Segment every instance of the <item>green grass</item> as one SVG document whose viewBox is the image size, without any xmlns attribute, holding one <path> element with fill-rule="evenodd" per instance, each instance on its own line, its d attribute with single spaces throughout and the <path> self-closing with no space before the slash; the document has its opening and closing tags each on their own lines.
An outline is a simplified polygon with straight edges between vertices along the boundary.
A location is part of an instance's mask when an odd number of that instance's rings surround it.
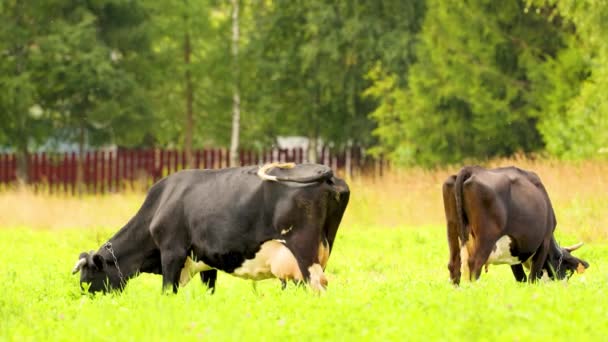
<svg viewBox="0 0 608 342">
<path fill-rule="evenodd" d="M 0 249 L 2 254 L 0 272 L 0 340 L 19 341 L 138 340 L 278 340 L 395 340 L 508 340 L 604 340 L 608 333 L 608 275 L 602 266 L 608 262 L 608 245 L 599 241 L 585 246 L 575 253 L 590 263 L 591 267 L 584 275 L 574 275 L 570 281 L 529 285 L 515 283 L 508 266 L 492 266 L 479 282 L 455 288 L 448 282 L 446 237 L 443 227 L 349 229 L 345 226 L 339 233 L 327 270 L 329 282 L 328 292 L 319 296 L 305 289 L 292 286 L 281 292 L 278 279 L 259 282 L 256 293 L 251 282 L 220 274 L 216 295 L 207 294 L 196 278 L 176 295 L 162 295 L 160 276 L 143 275 L 130 281 L 125 293 L 92 297 L 80 294 L 77 278 L 69 273 L 80 251 L 95 249 L 112 233 L 81 230 L 37 231 L 22 228 L 0 229 Z M 563 245 L 578 242 L 567 236 L 558 236 Z"/>
</svg>

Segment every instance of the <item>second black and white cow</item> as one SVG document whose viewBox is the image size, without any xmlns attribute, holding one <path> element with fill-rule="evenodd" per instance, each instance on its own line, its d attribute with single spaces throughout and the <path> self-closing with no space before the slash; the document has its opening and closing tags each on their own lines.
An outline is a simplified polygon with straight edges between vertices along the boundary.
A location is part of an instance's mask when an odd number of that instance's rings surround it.
<svg viewBox="0 0 608 342">
<path fill-rule="evenodd" d="M 554 279 L 562 279 L 568 277 L 575 271 L 582 272 L 589 267 L 588 263 L 573 256 L 571 252 L 578 248 L 581 244 L 572 247 L 560 248 L 554 237 L 556 220 L 553 208 L 547 192 L 540 179 L 535 173 L 512 167 L 487 169 L 477 166 L 464 167 L 457 175 L 450 176 L 443 184 L 443 197 L 447 226 L 447 230 L 450 258 L 448 266 L 453 284 L 460 283 L 461 270 L 467 280 L 477 280 L 484 265 L 493 264 L 509 264 L 517 281 L 526 281 L 526 276 L 522 265 L 530 270 L 529 281 L 533 282 L 545 274 Z"/>
<path fill-rule="evenodd" d="M 123 289 L 129 279 L 141 272 L 162 274 L 163 289 L 176 291 L 200 271 L 202 280 L 213 290 L 218 270 L 243 278 L 257 280 L 276 278 L 286 281 L 307 282 L 314 290 L 321 291 L 325 289 L 327 281 L 324 271 L 343 215 L 349 200 L 349 188 L 343 180 L 334 176 L 332 170 L 325 166 L 314 164 L 274 164 L 261 167 L 256 166 L 215 170 L 187 170 L 175 173 L 161 180 L 151 187 L 142 206 L 133 218 L 96 252 L 81 253 L 72 273 L 81 273 L 81 286 L 87 283 L 89 292 Z"/>
</svg>

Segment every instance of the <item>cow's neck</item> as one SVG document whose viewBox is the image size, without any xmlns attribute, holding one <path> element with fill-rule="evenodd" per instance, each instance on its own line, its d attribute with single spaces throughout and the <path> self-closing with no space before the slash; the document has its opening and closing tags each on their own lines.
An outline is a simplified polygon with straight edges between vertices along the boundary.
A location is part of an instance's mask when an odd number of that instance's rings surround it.
<svg viewBox="0 0 608 342">
<path fill-rule="evenodd" d="M 113 265 L 116 262 L 122 273 L 125 281 L 132 277 L 140 270 L 145 259 L 150 253 L 154 251 L 154 247 L 147 229 L 139 229 L 142 227 L 136 227 L 133 221 L 131 221 L 121 229 L 102 246 L 99 251 L 109 263 Z M 111 246 L 111 250 L 105 246 Z"/>
</svg>

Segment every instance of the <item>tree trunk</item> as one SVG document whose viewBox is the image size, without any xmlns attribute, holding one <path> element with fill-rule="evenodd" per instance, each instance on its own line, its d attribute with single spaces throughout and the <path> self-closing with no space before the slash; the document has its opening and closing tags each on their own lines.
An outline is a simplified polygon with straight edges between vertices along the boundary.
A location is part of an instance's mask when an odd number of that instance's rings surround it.
<svg viewBox="0 0 608 342">
<path fill-rule="evenodd" d="M 316 117 L 317 118 L 319 111 L 320 96 L 319 91 L 320 87 L 313 90 L 313 101 L 310 130 L 308 136 L 309 140 L 308 149 L 308 163 L 318 163 L 318 144 L 320 129 L 317 123 Z M 323 163 L 323 161 L 320 162 Z"/>
<path fill-rule="evenodd" d="M 352 145 L 350 141 L 346 144 L 345 149 L 345 172 L 347 179 L 351 179 L 352 177 Z"/>
<path fill-rule="evenodd" d="M 81 121 L 79 127 L 78 150 L 77 168 L 76 175 L 76 183 L 78 191 L 79 196 L 83 194 L 85 189 L 84 188 L 84 156 L 85 150 L 84 152 L 85 132 L 84 121 Z"/>
<path fill-rule="evenodd" d="M 16 139 L 17 143 L 16 158 L 17 164 L 16 175 L 18 186 L 23 187 L 29 183 L 30 160 L 28 146 L 28 130 L 26 117 L 22 115 L 18 117 L 17 128 L 18 133 Z M 28 56 L 23 47 L 19 47 L 20 53 L 23 57 L 17 59 L 16 72 L 17 75 L 21 76 L 26 68 L 27 58 Z M 21 93 L 21 87 L 17 87 L 17 94 Z M 13 104 L 17 105 L 19 95 Z M 17 21 L 21 22 L 21 16 Z M 15 107 L 21 107 L 20 105 Z"/>
<path fill-rule="evenodd" d="M 187 27 L 186 29 L 184 39 L 184 52 L 185 74 L 185 94 L 186 106 L 184 134 L 184 149 L 187 168 L 195 168 L 192 156 L 193 132 L 194 121 L 193 116 L 193 87 L 190 68 L 191 54 L 192 48 L 191 50 L 190 34 Z"/>
<path fill-rule="evenodd" d="M 232 122 L 231 142 L 230 151 L 230 166 L 235 167 L 240 165 L 240 160 L 238 151 L 239 147 L 240 115 L 240 109 L 239 70 L 238 54 L 239 36 L 239 7 L 238 0 L 232 0 L 232 46 L 233 68 L 233 99 Z"/>
<path fill-rule="evenodd" d="M 312 132 L 309 135 L 309 139 L 307 155 L 308 156 L 307 161 L 309 163 L 317 163 L 318 161 L 318 137 L 316 133 Z"/>
<path fill-rule="evenodd" d="M 30 154 L 26 143 L 25 145 L 21 144 L 17 150 L 16 156 L 17 162 L 17 167 L 16 174 L 18 185 L 20 188 L 28 184 L 30 180 L 29 178 L 30 172 Z"/>
</svg>

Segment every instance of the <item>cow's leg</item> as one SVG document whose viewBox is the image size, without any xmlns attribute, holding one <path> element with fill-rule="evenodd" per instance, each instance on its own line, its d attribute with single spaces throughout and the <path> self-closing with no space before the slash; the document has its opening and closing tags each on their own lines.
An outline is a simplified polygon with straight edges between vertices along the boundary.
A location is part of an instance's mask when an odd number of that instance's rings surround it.
<svg viewBox="0 0 608 342">
<path fill-rule="evenodd" d="M 448 269 L 450 273 L 450 278 L 453 284 L 458 285 L 460 281 L 461 273 L 461 262 L 460 251 L 461 247 L 459 242 L 455 199 L 454 188 L 455 176 L 451 176 L 443 183 L 443 198 L 447 227 L 447 236 L 449 251 L 449 256 Z"/>
<path fill-rule="evenodd" d="M 179 223 L 179 209 L 168 204 L 163 209 L 158 211 L 150 224 L 150 231 L 153 239 L 160 251 L 161 259 L 161 266 L 163 281 L 163 293 L 171 289 L 175 293 L 177 293 L 181 273 L 186 261 L 191 243 L 191 239 L 187 233 L 187 229 Z"/>
<path fill-rule="evenodd" d="M 522 264 L 518 264 L 514 265 L 511 265 L 512 272 L 515 278 L 518 282 L 525 282 L 526 280 L 526 275 L 523 268 Z"/>
<path fill-rule="evenodd" d="M 206 285 L 212 295 L 215 291 L 215 286 L 217 278 L 217 270 L 213 270 L 204 271 L 200 272 L 200 274 L 201 280 L 204 285 Z"/>
<path fill-rule="evenodd" d="M 173 249 L 166 249 L 161 251 L 161 259 L 163 283 L 163 292 L 167 292 L 170 288 L 176 294 L 178 290 L 181 271 L 184 266 L 187 257 L 187 253 L 185 250 Z"/>
<path fill-rule="evenodd" d="M 468 241 L 474 245 L 468 260 L 471 280 L 476 280 L 480 277 L 483 267 L 487 262 L 490 255 L 496 243 L 503 234 L 503 229 L 507 222 L 506 212 L 502 203 L 494 190 L 479 182 L 473 176 L 463 183 L 463 203 L 465 208 L 472 208 L 466 212 L 470 227 L 469 240 L 474 236 L 474 241 Z"/>
<path fill-rule="evenodd" d="M 470 277 L 471 281 L 475 281 L 480 277 L 483 267 L 486 263 L 491 253 L 495 243 L 496 239 L 487 239 L 486 242 L 481 242 L 477 247 L 469 258 L 468 262 L 470 273 Z"/>
<path fill-rule="evenodd" d="M 467 261 L 469 266 L 470 276 L 470 280 L 473 281 L 479 279 L 484 266 L 487 262 L 490 255 L 500 237 L 498 232 L 500 231 L 497 225 L 486 219 L 483 215 L 481 215 L 472 217 L 472 229 L 476 232 L 474 240 L 474 247 Z M 476 228 L 478 227 L 484 227 L 482 228 Z"/>
<path fill-rule="evenodd" d="M 538 279 L 542 278 L 543 267 L 545 262 L 547 258 L 550 242 L 550 240 L 545 240 L 541 245 L 534 255 L 532 261 L 531 268 L 528 281 L 531 283 L 535 282 Z"/>
<path fill-rule="evenodd" d="M 279 278 L 286 278 L 277 276 L 282 273 L 287 274 L 294 274 L 288 278 L 298 281 L 303 281 L 309 284 L 312 289 L 318 292 L 323 292 L 328 284 L 327 279 L 324 272 L 319 252 L 324 243 L 319 241 L 318 235 L 310 233 L 316 230 L 310 229 L 302 228 L 299 236 L 292 238 L 291 243 L 285 250 L 286 254 L 291 254 L 291 261 L 283 266 L 277 267 L 277 271 L 283 268 L 291 270 L 288 272 L 281 271 L 275 272 L 273 269 L 273 273 Z M 274 264 L 271 266 L 274 270 Z"/>
<path fill-rule="evenodd" d="M 448 268 L 450 275 L 450 279 L 454 285 L 458 285 L 460 283 L 461 273 L 461 267 L 460 246 L 457 236 L 451 236 L 451 228 L 448 223 L 448 237 L 449 257 Z M 467 248 L 463 246 L 462 248 Z"/>
</svg>

